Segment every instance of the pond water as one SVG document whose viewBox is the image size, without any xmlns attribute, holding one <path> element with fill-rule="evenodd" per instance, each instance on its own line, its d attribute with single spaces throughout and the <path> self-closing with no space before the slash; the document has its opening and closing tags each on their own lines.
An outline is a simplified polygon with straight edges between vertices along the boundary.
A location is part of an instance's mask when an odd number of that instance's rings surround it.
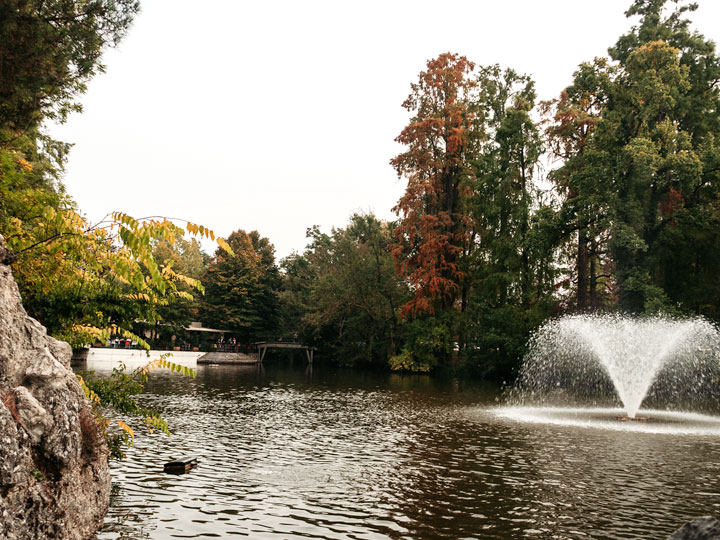
<svg viewBox="0 0 720 540">
<path fill-rule="evenodd" d="M 144 401 L 162 411 L 174 430 L 174 436 L 142 436 L 123 462 L 113 464 L 114 484 L 110 511 L 99 539 L 251 538 L 256 539 L 501 539 L 518 538 L 553 539 L 583 538 L 606 539 L 664 538 L 690 517 L 720 513 L 720 437 L 704 435 L 669 435 L 551 424 L 529 424 L 496 414 L 500 391 L 477 383 L 326 368 L 267 364 L 263 367 L 249 366 L 199 367 L 197 380 L 165 373 L 153 375 Z M 163 463 L 182 456 L 198 457 L 200 466 L 184 476 L 163 474 Z"/>
</svg>

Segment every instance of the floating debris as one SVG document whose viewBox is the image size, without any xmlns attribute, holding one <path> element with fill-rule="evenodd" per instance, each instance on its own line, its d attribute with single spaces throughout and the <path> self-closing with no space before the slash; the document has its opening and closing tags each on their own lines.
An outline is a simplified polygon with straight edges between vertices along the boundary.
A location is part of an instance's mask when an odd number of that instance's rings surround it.
<svg viewBox="0 0 720 540">
<path fill-rule="evenodd" d="M 175 474 L 183 474 L 189 471 L 194 468 L 198 466 L 198 459 L 193 457 L 185 457 L 178 460 L 172 461 L 165 463 L 164 468 L 164 473 Z"/>
</svg>

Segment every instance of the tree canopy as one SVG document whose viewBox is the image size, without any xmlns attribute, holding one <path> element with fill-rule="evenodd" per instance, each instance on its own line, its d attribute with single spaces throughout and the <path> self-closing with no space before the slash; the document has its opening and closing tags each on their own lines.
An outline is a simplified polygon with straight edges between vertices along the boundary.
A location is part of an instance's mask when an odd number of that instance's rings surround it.
<svg viewBox="0 0 720 540">
<path fill-rule="evenodd" d="M 202 278 L 206 289 L 206 294 L 200 309 L 203 320 L 214 327 L 229 330 L 238 336 L 243 343 L 274 333 L 278 327 L 279 307 L 278 295 L 280 284 L 280 275 L 275 263 L 274 248 L 267 238 L 263 237 L 256 231 L 248 233 L 243 230 L 237 230 L 229 235 L 227 242 L 232 250 L 232 254 L 219 247 L 210 261 Z"/>
</svg>

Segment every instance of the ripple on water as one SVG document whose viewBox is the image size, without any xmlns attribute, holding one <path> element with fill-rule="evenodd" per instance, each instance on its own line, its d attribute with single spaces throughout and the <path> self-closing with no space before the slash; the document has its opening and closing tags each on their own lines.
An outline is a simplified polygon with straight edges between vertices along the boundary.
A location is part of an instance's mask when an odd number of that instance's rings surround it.
<svg viewBox="0 0 720 540">
<path fill-rule="evenodd" d="M 99 539 L 245 537 L 275 539 L 300 538 L 310 539 L 581 538 L 607 539 L 667 536 L 686 516 L 717 511 L 716 480 L 720 466 L 706 456 L 718 455 L 718 437 L 661 437 L 651 434 L 519 421 L 494 406 L 495 392 L 425 379 L 322 371 L 310 375 L 293 369 L 200 369 L 197 380 L 158 375 L 149 384 L 146 405 L 158 407 L 176 431 L 171 438 L 155 435 L 139 440 L 125 461 L 113 464 L 115 484 L 111 510 Z M 162 462 L 184 455 L 198 456 L 201 464 L 189 474 L 178 476 L 162 474 Z"/>
</svg>

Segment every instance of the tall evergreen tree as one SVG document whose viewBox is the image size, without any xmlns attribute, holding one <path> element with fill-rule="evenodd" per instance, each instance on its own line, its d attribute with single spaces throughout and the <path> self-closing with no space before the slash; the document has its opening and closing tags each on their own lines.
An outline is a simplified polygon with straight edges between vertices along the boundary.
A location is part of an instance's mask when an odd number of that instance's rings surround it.
<svg viewBox="0 0 720 540">
<path fill-rule="evenodd" d="M 707 313 L 707 294 L 717 295 L 717 288 L 710 276 L 720 270 L 715 252 L 720 239 L 713 224 L 717 223 L 718 177 L 717 173 L 720 63 L 712 43 L 691 30 L 685 14 L 694 11 L 696 4 L 680 5 L 668 13 L 666 0 L 635 0 L 626 15 L 640 17 L 640 21 L 609 50 L 618 66 L 612 66 L 603 60 L 581 66 L 572 85 L 555 104 L 554 121 L 548 132 L 558 149 L 565 152 L 565 164 L 552 175 L 557 184 L 565 188 L 563 209 L 566 231 L 577 231 L 578 244 L 576 250 L 577 308 L 597 307 L 598 260 L 612 276 L 611 288 L 621 309 L 631 312 L 677 309 Z"/>
<path fill-rule="evenodd" d="M 209 264 L 202 281 L 205 286 L 205 298 L 201 310 L 201 316 L 204 322 L 218 328 L 230 330 L 239 337 L 244 344 L 272 333 L 278 328 L 280 275 L 274 259 L 274 248 L 267 238 L 263 237 L 256 231 L 248 233 L 243 230 L 237 230 L 228 237 L 227 242 L 233 251 L 232 255 L 223 249 L 218 249 Z"/>
<path fill-rule="evenodd" d="M 533 214 L 539 203 L 536 186 L 538 163 L 543 151 L 540 133 L 531 115 L 535 105 L 534 83 L 531 79 L 510 69 L 504 70 L 496 65 L 479 69 L 476 105 L 487 136 L 474 163 L 476 176 L 470 213 L 473 228 L 474 248 L 470 258 L 469 273 L 472 285 L 469 296 L 469 307 L 465 318 L 469 344 L 468 355 L 476 357 L 484 373 L 506 372 L 522 355 L 528 331 L 548 314 L 553 292 L 553 257 L 552 241 L 545 223 L 547 212 L 543 209 Z"/>
<path fill-rule="evenodd" d="M 668 305 L 688 311 L 719 318 L 720 286 L 716 277 L 720 274 L 720 212 L 718 208 L 720 197 L 720 62 L 714 43 L 692 29 L 687 15 L 697 10 L 697 4 L 673 0 L 635 0 L 627 12 L 627 16 L 640 15 L 640 22 L 610 50 L 611 56 L 625 66 L 636 78 L 641 75 L 645 80 L 635 82 L 634 89 L 649 85 L 656 103 L 664 89 L 658 78 L 662 76 L 656 65 L 640 64 L 637 51 L 659 40 L 675 49 L 676 62 L 684 80 L 666 91 L 671 97 L 654 110 L 647 111 L 647 104 L 642 104 L 647 118 L 649 114 L 656 115 L 659 132 L 653 140 L 658 147 L 661 160 L 650 183 L 651 208 L 647 210 L 642 239 L 647 245 L 644 263 L 653 285 L 662 290 Z M 652 129 L 652 120 L 648 120 L 648 127 Z"/>
</svg>

